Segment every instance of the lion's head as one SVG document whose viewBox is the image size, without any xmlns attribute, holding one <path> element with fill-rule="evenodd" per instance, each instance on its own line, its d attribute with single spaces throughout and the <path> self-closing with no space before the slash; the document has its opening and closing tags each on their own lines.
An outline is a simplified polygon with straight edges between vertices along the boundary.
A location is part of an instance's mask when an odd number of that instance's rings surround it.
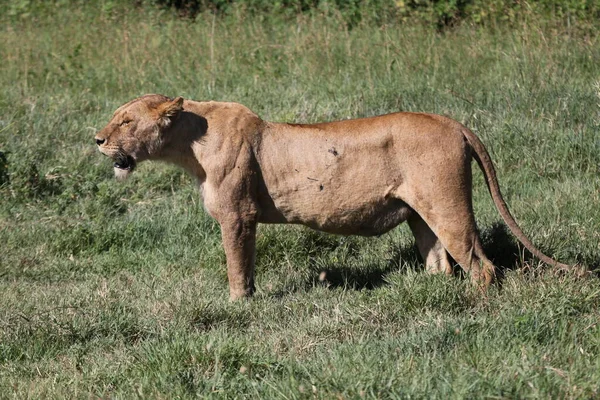
<svg viewBox="0 0 600 400">
<path fill-rule="evenodd" d="M 120 179 L 126 178 L 135 168 L 137 163 L 152 158 L 157 155 L 163 144 L 163 133 L 183 109 L 183 98 L 170 99 L 165 96 L 153 94 L 140 97 L 122 106 L 116 110 L 110 122 L 94 137 L 100 151 L 115 161 L 114 166 L 115 176 Z"/>
</svg>

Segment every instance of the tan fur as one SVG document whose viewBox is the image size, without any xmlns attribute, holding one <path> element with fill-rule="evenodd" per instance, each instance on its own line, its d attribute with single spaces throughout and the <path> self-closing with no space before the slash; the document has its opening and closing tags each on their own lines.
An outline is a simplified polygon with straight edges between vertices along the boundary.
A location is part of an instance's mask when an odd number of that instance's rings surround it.
<svg viewBox="0 0 600 400">
<path fill-rule="evenodd" d="M 415 236 L 417 245 L 429 271 L 451 274 L 450 254 L 478 285 L 486 288 L 495 276 L 495 267 L 484 255 L 476 227 L 471 200 L 471 158 L 475 158 L 481 165 L 492 196 L 503 218 L 516 236 L 531 252 L 545 262 L 556 266 L 567 267 L 544 255 L 527 239 L 510 214 L 502 198 L 489 155 L 477 137 L 460 123 L 438 115 L 415 113 L 396 113 L 370 118 L 306 125 L 265 122 L 247 108 L 237 103 L 199 102 L 148 94 L 122 106 L 115 112 L 111 121 L 96 137 L 101 152 L 116 160 L 133 160 L 126 169 L 115 167 L 117 175 L 127 176 L 138 162 L 146 160 L 164 160 L 180 165 L 197 178 L 207 211 L 220 223 L 226 256 L 231 299 L 249 296 L 254 290 L 255 235 L 257 222 L 302 224 L 321 231 L 346 235 L 380 235 L 406 220 Z"/>
</svg>

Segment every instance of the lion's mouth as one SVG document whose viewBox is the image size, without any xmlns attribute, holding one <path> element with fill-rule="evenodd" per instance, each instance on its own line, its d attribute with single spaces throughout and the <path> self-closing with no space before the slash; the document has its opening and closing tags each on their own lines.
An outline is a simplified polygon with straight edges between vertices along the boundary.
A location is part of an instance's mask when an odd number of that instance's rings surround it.
<svg viewBox="0 0 600 400">
<path fill-rule="evenodd" d="M 126 156 L 122 156 L 116 159 L 115 164 L 114 162 L 114 167 L 122 170 L 126 170 L 130 172 L 133 171 L 136 165 L 135 159 L 134 158 L 128 155 Z"/>
</svg>

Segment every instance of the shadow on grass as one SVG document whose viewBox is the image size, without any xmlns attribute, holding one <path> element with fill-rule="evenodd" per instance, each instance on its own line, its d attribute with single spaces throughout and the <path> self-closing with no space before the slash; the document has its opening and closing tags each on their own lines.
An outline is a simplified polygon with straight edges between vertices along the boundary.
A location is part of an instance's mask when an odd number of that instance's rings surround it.
<svg viewBox="0 0 600 400">
<path fill-rule="evenodd" d="M 498 222 L 493 224 L 490 228 L 480 232 L 483 248 L 486 255 L 492 261 L 496 267 L 497 282 L 501 285 L 506 272 L 518 269 L 521 264 L 525 261 L 531 260 L 533 256 L 530 252 L 523 247 L 519 247 L 518 243 L 513 235 L 503 223 Z"/>
<path fill-rule="evenodd" d="M 498 222 L 492 225 L 492 227 L 486 230 L 481 233 L 484 251 L 488 257 L 497 267 L 497 282 L 501 286 L 506 272 L 515 270 L 521 268 L 526 263 L 534 265 L 540 261 L 520 243 L 503 223 Z M 586 266 L 591 273 L 600 278 L 600 257 L 596 256 L 588 256 L 576 255 L 577 263 Z M 546 247 L 541 244 L 535 244 L 544 254 L 552 255 L 552 249 Z M 569 264 L 568 260 L 557 260 L 565 262 Z M 546 267 L 552 268 L 550 265 Z"/>
<path fill-rule="evenodd" d="M 406 271 L 410 269 L 417 271 L 424 271 L 424 266 L 420 255 L 414 245 L 396 247 L 384 263 L 374 263 L 360 264 L 350 267 L 339 266 L 331 264 L 324 267 L 322 264 L 313 263 L 310 268 L 313 273 L 301 284 L 288 289 L 292 292 L 302 287 L 308 291 L 321 284 L 329 288 L 343 288 L 353 290 L 372 290 L 388 284 L 385 276 L 397 271 Z M 498 222 L 480 233 L 485 254 L 496 265 L 496 284 L 502 286 L 506 272 L 515 270 L 522 267 L 524 263 L 536 264 L 536 258 L 516 240 L 514 236 L 503 223 Z M 597 275 L 600 275 L 600 259 L 580 261 L 587 266 Z M 459 265 L 453 261 L 455 275 L 460 279 L 464 279 L 465 275 Z M 552 253 L 547 249 L 541 248 L 543 252 Z"/>
<path fill-rule="evenodd" d="M 357 290 L 371 290 L 387 284 L 385 277 L 392 272 L 411 269 L 419 271 L 424 271 L 423 261 L 415 245 L 396 248 L 383 266 L 379 265 L 361 265 L 352 268 L 338 267 L 333 266 L 325 269 L 313 268 L 320 279 L 314 277 L 306 283 L 306 287 L 310 288 L 320 283 L 332 288 L 342 287 Z M 501 285 L 505 272 L 516 269 L 524 262 L 534 258 L 526 249 L 524 254 L 513 236 L 504 224 L 496 223 L 490 228 L 483 231 L 481 236 L 485 253 L 497 267 L 497 282 Z M 464 277 L 461 268 L 453 261 L 455 276 Z"/>
<path fill-rule="evenodd" d="M 330 288 L 337 288 L 341 287 L 356 290 L 371 290 L 387 284 L 386 277 L 390 273 L 401 270 L 414 269 L 423 269 L 423 265 L 419 258 L 418 253 L 415 246 L 398 247 L 393 251 L 391 256 L 386 260 L 384 265 L 376 264 L 359 265 L 354 267 L 340 267 L 332 266 L 328 268 L 319 267 L 315 265 L 311 269 L 315 272 L 310 280 L 304 285 L 308 288 L 314 287 L 315 285 L 322 284 Z"/>
<path fill-rule="evenodd" d="M 335 267 L 323 270 L 325 276 L 328 287 L 343 287 L 357 290 L 374 289 L 387 283 L 385 278 L 389 273 L 410 269 L 423 271 L 424 267 L 422 259 L 414 245 L 397 248 L 383 266 L 362 266 L 354 268 L 341 268 Z M 484 250 L 487 256 L 497 266 L 497 284 L 501 285 L 506 272 L 520 268 L 524 262 L 534 261 L 534 257 L 528 250 L 518 244 L 517 240 L 503 223 L 498 222 L 481 232 L 481 236 Z M 465 277 L 460 267 L 453 261 L 456 276 Z M 595 265 L 598 271 L 599 260 L 595 260 L 591 262 L 583 261 L 587 265 Z M 308 286 L 314 286 L 319 280 L 315 278 L 308 282 Z"/>
</svg>

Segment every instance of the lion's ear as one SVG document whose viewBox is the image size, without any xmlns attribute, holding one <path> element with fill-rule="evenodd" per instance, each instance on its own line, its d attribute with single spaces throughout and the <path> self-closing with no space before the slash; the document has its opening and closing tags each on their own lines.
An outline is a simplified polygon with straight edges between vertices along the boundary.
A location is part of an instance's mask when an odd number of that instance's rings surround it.
<svg viewBox="0 0 600 400">
<path fill-rule="evenodd" d="M 159 125 L 163 127 L 167 127 L 176 119 L 179 114 L 183 109 L 183 103 L 184 99 L 182 97 L 178 97 L 171 101 L 167 101 L 161 104 L 157 108 L 159 119 Z"/>
</svg>

